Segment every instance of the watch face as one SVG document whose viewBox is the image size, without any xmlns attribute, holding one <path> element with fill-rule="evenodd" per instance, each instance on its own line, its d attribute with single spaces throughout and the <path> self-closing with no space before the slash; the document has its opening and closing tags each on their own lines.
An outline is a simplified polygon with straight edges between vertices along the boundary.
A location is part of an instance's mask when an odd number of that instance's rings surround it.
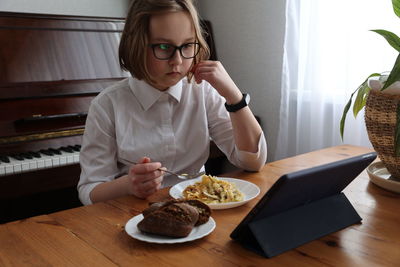
<svg viewBox="0 0 400 267">
<path fill-rule="evenodd" d="M 236 104 L 230 105 L 229 105 L 225 103 L 225 106 L 228 112 L 235 112 L 243 108 L 248 105 L 248 104 L 250 100 L 250 95 L 248 94 L 243 94 L 243 96 L 240 102 Z"/>
</svg>

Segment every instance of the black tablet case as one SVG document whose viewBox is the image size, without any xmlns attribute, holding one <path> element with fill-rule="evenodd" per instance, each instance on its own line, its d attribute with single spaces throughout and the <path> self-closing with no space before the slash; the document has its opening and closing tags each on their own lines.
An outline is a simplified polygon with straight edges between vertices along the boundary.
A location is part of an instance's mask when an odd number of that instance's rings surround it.
<svg viewBox="0 0 400 267">
<path fill-rule="evenodd" d="M 265 257 L 272 257 L 286 251 L 297 247 L 303 244 L 344 228 L 350 225 L 360 222 L 361 218 L 346 197 L 341 191 L 365 169 L 376 157 L 376 153 L 369 153 L 347 159 L 288 174 L 281 177 L 277 181 L 242 221 L 231 234 L 231 238 L 237 240 L 245 247 Z"/>
</svg>

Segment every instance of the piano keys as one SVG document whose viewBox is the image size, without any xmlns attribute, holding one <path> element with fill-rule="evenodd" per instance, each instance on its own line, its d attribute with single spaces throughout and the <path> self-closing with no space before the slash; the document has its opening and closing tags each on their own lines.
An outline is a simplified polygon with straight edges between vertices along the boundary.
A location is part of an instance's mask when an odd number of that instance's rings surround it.
<svg viewBox="0 0 400 267">
<path fill-rule="evenodd" d="M 81 146 L 78 144 L 73 146 L 71 145 L 57 148 L 57 149 L 54 148 L 42 149 L 38 151 L 31 151 L 5 156 L 0 156 L 0 176 L 32 171 L 39 170 L 47 168 L 52 168 L 65 165 L 75 164 L 79 164 L 79 152 Z"/>
</svg>

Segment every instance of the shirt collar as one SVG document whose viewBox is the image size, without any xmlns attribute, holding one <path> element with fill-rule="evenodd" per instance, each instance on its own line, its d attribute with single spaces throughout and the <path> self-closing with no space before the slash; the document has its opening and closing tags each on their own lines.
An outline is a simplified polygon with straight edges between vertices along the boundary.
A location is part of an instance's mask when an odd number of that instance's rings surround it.
<svg viewBox="0 0 400 267">
<path fill-rule="evenodd" d="M 176 84 L 165 91 L 161 91 L 153 87 L 143 80 L 139 80 L 133 77 L 129 77 L 129 84 L 130 88 L 134 94 L 137 98 L 140 104 L 144 110 L 148 110 L 163 94 L 168 94 L 179 103 L 181 98 L 182 90 L 182 85 L 183 81 L 181 80 Z"/>
</svg>

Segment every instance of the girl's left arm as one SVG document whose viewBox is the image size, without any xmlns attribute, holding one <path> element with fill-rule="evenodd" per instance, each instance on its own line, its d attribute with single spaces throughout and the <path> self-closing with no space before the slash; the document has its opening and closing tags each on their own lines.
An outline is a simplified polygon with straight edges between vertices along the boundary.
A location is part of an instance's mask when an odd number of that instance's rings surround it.
<svg viewBox="0 0 400 267">
<path fill-rule="evenodd" d="M 224 97 L 227 103 L 231 105 L 240 102 L 243 96 L 240 90 L 233 81 L 223 66 L 219 61 L 202 61 L 193 68 L 194 77 L 196 82 L 199 83 L 203 80 L 205 80 L 213 86 L 217 90 L 220 95 Z M 258 144 L 262 130 L 259 124 L 248 106 L 247 106 L 237 111 L 229 113 L 231 119 L 235 143 L 238 149 L 245 151 L 254 153 L 258 151 Z"/>
</svg>

